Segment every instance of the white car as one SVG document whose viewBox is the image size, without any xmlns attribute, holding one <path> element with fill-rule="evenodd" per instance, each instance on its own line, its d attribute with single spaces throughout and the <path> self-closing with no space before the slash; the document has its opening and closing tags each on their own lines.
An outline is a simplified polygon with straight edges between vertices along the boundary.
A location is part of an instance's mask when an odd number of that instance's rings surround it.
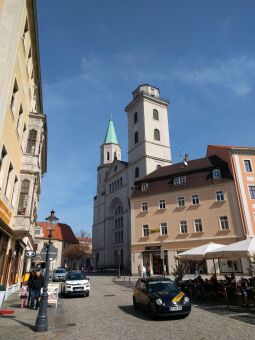
<svg viewBox="0 0 255 340">
<path fill-rule="evenodd" d="M 80 295 L 89 296 L 90 292 L 90 285 L 88 277 L 87 279 L 84 273 L 80 271 L 71 271 L 66 274 L 64 283 L 62 285 L 62 290 L 61 288 L 62 293 L 64 296 L 71 295 Z"/>
</svg>

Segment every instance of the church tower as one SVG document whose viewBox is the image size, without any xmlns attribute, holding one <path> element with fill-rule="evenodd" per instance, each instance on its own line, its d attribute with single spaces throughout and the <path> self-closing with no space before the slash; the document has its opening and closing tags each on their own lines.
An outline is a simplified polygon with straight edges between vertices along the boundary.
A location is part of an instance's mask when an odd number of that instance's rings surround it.
<svg viewBox="0 0 255 340">
<path fill-rule="evenodd" d="M 126 106 L 125 110 L 128 116 L 128 157 L 129 171 L 130 191 L 134 182 L 134 181 L 156 170 L 157 168 L 171 164 L 171 153 L 169 136 L 168 115 L 168 101 L 160 97 L 160 89 L 148 84 L 141 85 L 132 93 L 133 97 L 132 101 Z"/>
<path fill-rule="evenodd" d="M 101 166 L 108 164 L 111 164 L 115 159 L 120 160 L 121 160 L 121 148 L 119 144 L 118 145 L 117 137 L 115 131 L 114 125 L 112 119 L 110 119 L 109 122 L 108 127 L 104 141 L 104 142 L 101 146 L 101 160 L 100 162 Z"/>
</svg>

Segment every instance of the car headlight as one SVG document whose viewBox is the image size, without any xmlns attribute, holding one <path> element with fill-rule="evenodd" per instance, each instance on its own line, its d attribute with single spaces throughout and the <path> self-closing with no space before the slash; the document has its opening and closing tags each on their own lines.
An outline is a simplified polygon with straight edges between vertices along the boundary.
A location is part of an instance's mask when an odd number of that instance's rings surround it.
<svg viewBox="0 0 255 340">
<path fill-rule="evenodd" d="M 157 299 L 156 302 L 157 305 L 162 305 L 162 300 L 161 299 Z"/>
<path fill-rule="evenodd" d="M 190 300 L 189 297 L 185 296 L 184 299 L 184 303 L 189 303 Z"/>
</svg>

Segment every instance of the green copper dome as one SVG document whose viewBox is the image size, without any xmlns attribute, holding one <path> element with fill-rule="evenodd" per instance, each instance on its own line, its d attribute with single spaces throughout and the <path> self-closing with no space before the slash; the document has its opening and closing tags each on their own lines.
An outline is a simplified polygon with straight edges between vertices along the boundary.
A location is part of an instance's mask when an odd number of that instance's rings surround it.
<svg viewBox="0 0 255 340">
<path fill-rule="evenodd" d="M 114 144 L 118 144 L 117 138 L 114 127 L 113 122 L 110 118 L 108 127 L 104 142 L 105 144 L 108 143 Z"/>
</svg>

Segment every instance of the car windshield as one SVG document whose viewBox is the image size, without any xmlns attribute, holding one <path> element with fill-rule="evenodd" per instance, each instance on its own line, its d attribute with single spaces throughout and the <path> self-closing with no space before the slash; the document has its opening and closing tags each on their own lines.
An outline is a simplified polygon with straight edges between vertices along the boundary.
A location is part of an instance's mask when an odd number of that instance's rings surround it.
<svg viewBox="0 0 255 340">
<path fill-rule="evenodd" d="M 66 280 L 84 280 L 85 278 L 83 274 L 81 273 L 70 273 L 68 274 L 67 275 Z"/>
<path fill-rule="evenodd" d="M 59 269 L 55 270 L 55 273 L 65 273 L 66 272 L 65 269 Z"/>
<path fill-rule="evenodd" d="M 148 282 L 148 286 L 149 292 L 161 292 L 176 291 L 177 289 L 177 288 L 173 281 L 161 280 L 157 280 L 159 281 L 152 281 Z"/>
</svg>

